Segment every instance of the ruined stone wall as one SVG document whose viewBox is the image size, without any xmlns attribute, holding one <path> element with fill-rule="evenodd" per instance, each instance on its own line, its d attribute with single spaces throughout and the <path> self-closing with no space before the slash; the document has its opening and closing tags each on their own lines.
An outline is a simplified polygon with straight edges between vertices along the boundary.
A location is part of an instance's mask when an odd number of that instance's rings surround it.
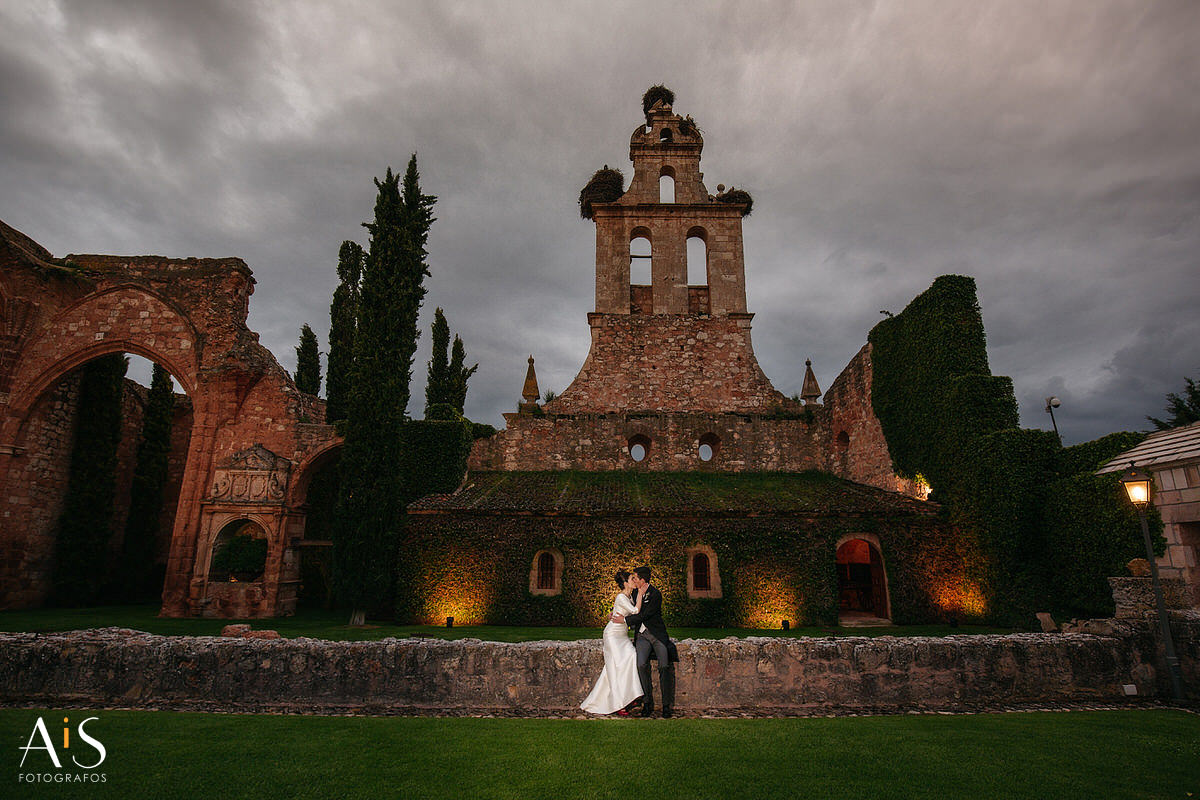
<svg viewBox="0 0 1200 800">
<path fill-rule="evenodd" d="M 48 421 L 44 404 L 66 375 L 97 356 L 117 352 L 137 353 L 167 367 L 193 401 L 177 415 L 189 423 L 177 427 L 164 520 L 171 524 L 163 613 L 181 615 L 200 612 L 207 592 L 207 564 L 216 530 L 231 519 L 246 518 L 260 523 L 269 536 L 268 576 L 260 587 L 264 596 L 253 613 L 276 614 L 289 556 L 289 530 L 302 524 L 303 512 L 285 508 L 287 470 L 279 493 L 210 503 L 216 466 L 258 445 L 299 465 L 324 444 L 297 431 L 302 424 L 323 421 L 323 404 L 301 392 L 245 323 L 254 277 L 241 259 L 171 259 L 155 256 L 70 255 L 60 262 L 30 239 L 0 222 L 0 496 L 8 500 L 0 515 L 0 607 L 36 605 L 47 589 L 52 548 L 47 521 L 56 517 L 63 490 L 57 485 L 58 461 L 69 458 L 69 447 L 45 439 L 61 421 Z M 137 443 L 131 436 L 123 446 L 123 464 L 130 465 Z"/>
<path fill-rule="evenodd" d="M 193 404 L 186 395 L 176 394 L 174 403 L 171 436 L 171 448 L 168 460 L 167 480 L 164 488 L 163 505 L 159 521 L 159 537 L 155 553 L 155 563 L 165 563 L 169 552 L 179 498 L 187 461 L 193 418 Z"/>
<path fill-rule="evenodd" d="M 66 634 L 0 634 L 0 703 L 27 704 L 378 713 L 496 713 L 534 716 L 575 714 L 603 665 L 601 641 L 504 643 L 395 639 L 372 642 L 160 636 L 110 629 Z M 681 641 L 677 673 L 677 710 L 684 715 L 745 711 L 790 714 L 955 710 L 1070 702 L 1118 704 L 1128 700 L 1163 696 L 1160 673 L 1140 637 L 1075 634 L 1018 634 L 1006 636 L 958 636 L 943 638 L 734 639 Z M 1181 653 L 1193 698 L 1196 694 L 1197 637 L 1190 637 Z M 1130 699 L 1122 689 L 1134 685 L 1138 694 Z"/>
<path fill-rule="evenodd" d="M 54 528 L 61 513 L 67 485 L 78 405 L 79 374 L 75 372 L 41 398 L 31 411 L 28 424 L 28 455 L 14 462 L 14 469 L 2 498 L 3 506 L 0 510 L 0 600 L 2 607 L 27 607 L 41 602 L 49 590 L 54 558 Z"/>
<path fill-rule="evenodd" d="M 900 478 L 895 474 L 889 449 L 880 423 L 874 412 L 871 399 L 872 379 L 871 344 L 866 344 L 856 355 L 828 388 L 823 399 L 823 419 L 828 431 L 829 470 L 842 477 L 877 487 L 921 497 L 924 493 L 914 482 Z"/>
<path fill-rule="evenodd" d="M 656 471 L 707 470 L 723 472 L 772 471 L 797 471 L 826 468 L 826 431 L 820 423 L 799 418 L 783 419 L 747 414 L 615 413 L 607 414 L 505 414 L 506 428 L 489 438 L 476 441 L 468 463 L 471 470 L 605 470 L 638 469 Z M 646 459 L 636 463 L 629 454 L 629 440 L 640 435 L 650 442 Z M 703 462 L 698 451 L 702 436 L 713 447 L 713 459 Z"/>
<path fill-rule="evenodd" d="M 787 406 L 789 401 L 773 387 L 760 368 L 751 347 L 750 328 L 751 314 L 716 317 L 669 315 L 589 314 L 592 339 L 589 354 L 574 381 L 560 396 L 546 405 L 546 411 L 561 413 L 601 413 L 631 411 L 706 412 L 763 412 L 775 406 Z"/>
</svg>

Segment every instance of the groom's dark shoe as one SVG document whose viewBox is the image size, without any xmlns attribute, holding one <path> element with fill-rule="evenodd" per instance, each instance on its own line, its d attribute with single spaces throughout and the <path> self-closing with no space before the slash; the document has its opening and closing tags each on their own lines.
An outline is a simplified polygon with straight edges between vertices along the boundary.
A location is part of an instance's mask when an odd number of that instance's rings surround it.
<svg viewBox="0 0 1200 800">
<path fill-rule="evenodd" d="M 652 717 L 654 713 L 654 706 L 651 704 L 644 704 L 641 711 L 639 715 L 641 717 Z"/>
<path fill-rule="evenodd" d="M 660 682 L 660 688 L 662 696 L 663 706 L 662 717 L 667 718 L 672 717 L 675 697 L 675 671 L 673 665 L 659 670 Z"/>
</svg>

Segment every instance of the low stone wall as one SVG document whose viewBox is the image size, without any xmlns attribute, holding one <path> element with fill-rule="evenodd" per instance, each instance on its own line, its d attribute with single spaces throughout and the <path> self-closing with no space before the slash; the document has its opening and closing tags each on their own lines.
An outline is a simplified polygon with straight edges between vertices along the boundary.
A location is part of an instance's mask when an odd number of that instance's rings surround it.
<svg viewBox="0 0 1200 800">
<path fill-rule="evenodd" d="M 156 636 L 117 628 L 59 634 L 0 634 L 0 703 L 11 705 L 70 705 L 380 713 L 488 713 L 535 716 L 574 713 L 602 667 L 601 641 L 506 643 L 401 639 L 373 642 Z M 1159 696 L 1159 671 L 1143 658 L 1139 638 L 1084 634 L 1017 634 L 997 636 L 686 640 L 679 643 L 678 708 L 684 714 L 748 711 L 789 714 L 958 709 L 1049 703 L 1113 703 Z M 1185 646 L 1190 675 L 1196 676 L 1199 622 Z M 1137 686 L 1137 696 L 1128 698 L 1123 686 Z"/>
</svg>

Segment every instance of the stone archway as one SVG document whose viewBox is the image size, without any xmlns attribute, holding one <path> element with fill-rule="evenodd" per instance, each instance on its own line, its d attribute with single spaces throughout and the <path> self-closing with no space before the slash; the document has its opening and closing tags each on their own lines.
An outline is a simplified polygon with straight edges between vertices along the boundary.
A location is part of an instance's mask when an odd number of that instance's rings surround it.
<svg viewBox="0 0 1200 800">
<path fill-rule="evenodd" d="M 287 484 L 290 468 L 337 439 L 331 427 L 310 422 L 324 419 L 323 405 L 314 397 L 302 394 L 246 324 L 255 279 L 241 259 L 170 259 L 153 256 L 70 255 L 60 261 L 30 239 L 0 221 L 0 496 L 10 499 L 0 523 L 0 608 L 36 606 L 45 595 L 47 575 L 22 573 L 23 558 L 31 535 L 45 536 L 46 500 L 35 491 L 38 477 L 31 463 L 30 416 L 39 399 L 73 369 L 105 353 L 123 352 L 139 354 L 166 367 L 190 396 L 193 406 L 192 436 L 187 448 L 163 590 L 164 616 L 198 615 L 206 609 L 206 565 L 216 509 L 252 511 L 261 518 L 271 547 L 263 582 L 263 598 L 254 613 L 265 617 L 284 610 L 279 594 L 286 558 Z M 221 497 L 220 474 L 246 474 L 244 490 Z M 263 451 L 270 468 L 246 468 L 246 459 Z M 258 481 L 284 481 L 260 491 Z"/>
<path fill-rule="evenodd" d="M 857 534 L 841 538 L 838 543 L 835 557 L 837 569 L 839 621 L 844 625 L 865 624 L 882 624 L 890 621 L 891 616 L 887 577 L 877 537 L 870 534 Z"/>
</svg>

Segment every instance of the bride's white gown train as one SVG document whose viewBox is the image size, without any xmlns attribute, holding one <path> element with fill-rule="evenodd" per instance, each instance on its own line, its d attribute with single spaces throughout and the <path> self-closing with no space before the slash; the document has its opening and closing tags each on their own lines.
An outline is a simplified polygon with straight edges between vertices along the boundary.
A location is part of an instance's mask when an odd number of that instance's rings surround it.
<svg viewBox="0 0 1200 800">
<path fill-rule="evenodd" d="M 627 625 L 609 620 L 603 631 L 604 667 L 592 691 L 582 703 L 581 708 L 589 713 L 605 715 L 615 713 L 643 694 L 637 671 L 636 650 L 628 635 Z M 614 613 L 625 615 L 634 613 L 635 607 L 628 597 L 622 593 L 616 596 L 613 609 Z"/>
</svg>

